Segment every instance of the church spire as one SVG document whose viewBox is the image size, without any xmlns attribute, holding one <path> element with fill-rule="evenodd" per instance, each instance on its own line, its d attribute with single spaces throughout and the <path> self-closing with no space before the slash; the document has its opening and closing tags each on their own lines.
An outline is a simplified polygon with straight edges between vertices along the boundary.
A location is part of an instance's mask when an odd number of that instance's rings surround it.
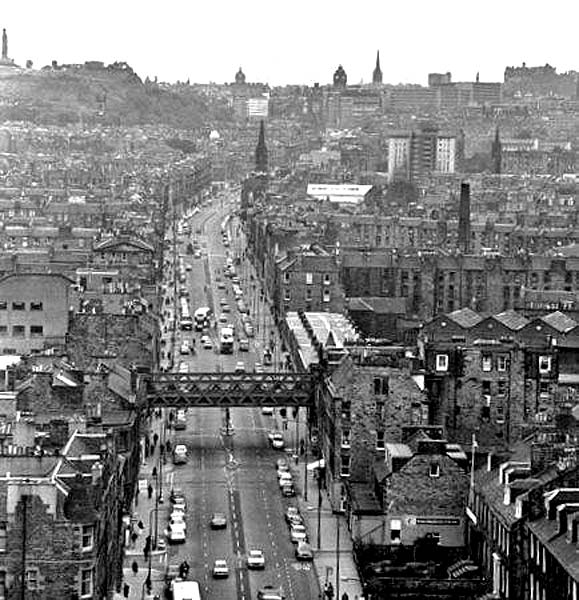
<svg viewBox="0 0 579 600">
<path fill-rule="evenodd" d="M 491 149 L 491 153 L 492 169 L 495 174 L 501 174 L 502 152 L 502 146 L 499 133 L 499 129 L 497 126 L 495 133 L 495 138 L 492 144 Z"/>
<path fill-rule="evenodd" d="M 374 70 L 373 73 L 372 81 L 374 85 L 381 85 L 383 80 L 383 77 L 380 65 L 380 60 L 379 49 L 377 52 L 376 61 L 376 65 Z"/>
<path fill-rule="evenodd" d="M 258 141 L 255 152 L 256 172 L 267 173 L 268 169 L 268 153 L 265 141 L 265 135 L 264 122 L 263 119 L 260 123 L 260 128 Z"/>
</svg>

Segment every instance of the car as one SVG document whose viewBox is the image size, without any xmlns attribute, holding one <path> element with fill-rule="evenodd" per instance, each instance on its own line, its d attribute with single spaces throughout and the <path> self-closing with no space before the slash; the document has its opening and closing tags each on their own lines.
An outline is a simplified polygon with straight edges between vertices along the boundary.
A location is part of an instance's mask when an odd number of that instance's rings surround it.
<svg viewBox="0 0 579 600">
<path fill-rule="evenodd" d="M 212 571 L 213 578 L 227 578 L 229 575 L 229 570 L 228 565 L 226 560 L 222 559 L 218 559 L 214 561 L 214 565 Z"/>
<path fill-rule="evenodd" d="M 171 517 L 169 520 L 168 524 L 168 528 L 169 532 L 172 528 L 178 528 L 183 527 L 186 531 L 186 522 L 185 522 L 183 513 L 176 513 L 175 516 Z"/>
<path fill-rule="evenodd" d="M 223 313 L 219 315 L 219 322 L 223 324 L 227 323 L 228 319 L 229 318 L 227 314 Z"/>
<path fill-rule="evenodd" d="M 252 549 L 254 550 L 249 550 L 247 558 L 247 565 L 248 569 L 265 569 L 265 557 L 263 551 L 258 549 Z"/>
<path fill-rule="evenodd" d="M 210 525 L 211 529 L 225 529 L 227 526 L 227 516 L 223 513 L 213 513 L 213 514 L 210 520 Z"/>
<path fill-rule="evenodd" d="M 297 546 L 295 552 L 296 559 L 300 561 L 313 561 L 314 553 L 313 555 L 313 550 L 310 544 L 306 542 L 300 542 Z"/>
<path fill-rule="evenodd" d="M 192 266 L 190 263 L 186 265 L 185 268 L 186 271 L 190 271 L 192 270 Z"/>
<path fill-rule="evenodd" d="M 243 361 L 237 361 L 235 367 L 235 373 L 245 373 L 246 369 L 245 370 L 245 365 Z"/>
<path fill-rule="evenodd" d="M 278 474 L 278 480 L 280 489 L 285 485 L 293 485 L 293 478 L 290 472 L 282 472 Z"/>
<path fill-rule="evenodd" d="M 246 338 L 241 338 L 239 341 L 239 351 L 241 351 L 245 352 L 249 351 L 249 340 Z"/>
<path fill-rule="evenodd" d="M 167 536 L 169 543 L 173 544 L 178 543 L 184 543 L 186 540 L 186 528 L 184 523 L 181 525 L 177 524 L 173 525 L 169 525 L 167 528 Z"/>
<path fill-rule="evenodd" d="M 212 344 L 211 338 L 207 335 L 202 335 L 200 339 L 201 344 L 203 348 L 208 349 L 212 349 L 213 345 Z"/>
<path fill-rule="evenodd" d="M 301 542 L 307 541 L 307 534 L 305 526 L 297 524 L 292 524 L 290 528 L 290 536 L 291 542 L 297 544 Z"/>
<path fill-rule="evenodd" d="M 180 417 L 178 416 L 174 421 L 173 426 L 174 430 L 178 431 L 181 430 L 185 430 L 186 428 L 187 422 L 185 417 Z"/>
<path fill-rule="evenodd" d="M 223 298 L 221 298 L 219 303 L 221 307 L 226 306 L 228 306 L 228 303 L 227 299 Z"/>
<path fill-rule="evenodd" d="M 184 374 L 189 373 L 189 366 L 187 363 L 181 362 L 180 362 L 178 367 L 179 373 Z"/>
<path fill-rule="evenodd" d="M 187 445 L 183 444 L 176 444 L 173 450 L 173 462 L 175 465 L 182 464 L 186 464 L 188 459 Z"/>
<path fill-rule="evenodd" d="M 264 587 L 259 589 L 257 595 L 257 600 L 285 600 L 285 596 L 283 593 L 281 588 L 278 588 L 271 585 L 265 585 Z"/>
<path fill-rule="evenodd" d="M 183 497 L 183 499 L 177 500 L 173 505 L 173 509 L 174 511 L 179 510 L 184 513 L 186 512 L 186 501 Z"/>
<path fill-rule="evenodd" d="M 294 497 L 296 496 L 295 487 L 294 489 L 293 483 L 284 483 L 284 484 L 281 488 L 282 496 L 287 497 Z"/>
<path fill-rule="evenodd" d="M 286 510 L 285 514 L 285 518 L 286 522 L 290 525 L 293 523 L 298 524 L 303 524 L 303 518 L 300 513 L 298 508 L 294 506 L 289 506 Z"/>
<path fill-rule="evenodd" d="M 254 365 L 254 372 L 258 374 L 260 374 L 264 373 L 264 370 L 262 365 L 258 362 L 257 361 Z"/>
<path fill-rule="evenodd" d="M 178 521 L 184 522 L 185 520 L 185 512 L 181 510 L 177 510 L 173 509 L 169 517 L 169 521 L 172 525 L 173 522 L 180 522 Z"/>
<path fill-rule="evenodd" d="M 178 488 L 173 488 L 170 493 L 170 500 L 173 504 L 179 501 L 185 501 L 185 495 L 182 489 Z"/>
<path fill-rule="evenodd" d="M 184 355 L 190 353 L 190 346 L 188 340 L 184 340 L 181 344 L 180 349 L 180 354 Z"/>
<path fill-rule="evenodd" d="M 226 304 L 221 307 L 222 312 L 225 313 L 230 313 L 231 311 L 231 306 L 230 308 L 229 304 Z"/>
<path fill-rule="evenodd" d="M 263 415 L 272 416 L 273 416 L 274 412 L 274 408 L 272 407 L 262 407 L 261 411 Z"/>
<path fill-rule="evenodd" d="M 221 281 L 218 281 L 217 286 L 217 288 L 221 290 L 226 289 L 226 285 L 225 282 Z"/>
<path fill-rule="evenodd" d="M 240 283 L 240 279 L 237 275 L 233 275 L 231 278 L 232 283 L 239 285 Z"/>
<path fill-rule="evenodd" d="M 197 259 L 202 257 L 201 251 L 200 250 L 196 250 L 194 253 L 194 258 L 196 258 Z"/>
<path fill-rule="evenodd" d="M 285 444 L 284 442 L 283 435 L 279 432 L 275 432 L 271 439 L 271 444 L 274 449 L 278 449 L 279 450 L 283 449 Z"/>
</svg>

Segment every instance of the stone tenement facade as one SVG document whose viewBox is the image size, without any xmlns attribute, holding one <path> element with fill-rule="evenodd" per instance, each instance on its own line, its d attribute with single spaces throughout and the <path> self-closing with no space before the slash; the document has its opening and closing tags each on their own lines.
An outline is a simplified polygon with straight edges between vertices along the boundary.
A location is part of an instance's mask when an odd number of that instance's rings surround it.
<svg viewBox="0 0 579 600">
<path fill-rule="evenodd" d="M 431 422 L 445 426 L 449 438 L 460 443 L 469 443 L 474 432 L 481 448 L 492 449 L 506 448 L 534 429 L 550 424 L 559 415 L 570 411 L 577 402 L 577 388 L 579 384 L 579 369 L 576 363 L 576 353 L 579 346 L 579 323 L 557 311 L 531 320 L 511 311 L 484 317 L 468 309 L 462 309 L 436 318 L 424 325 L 423 338 L 425 353 L 426 388 L 429 396 Z"/>
</svg>

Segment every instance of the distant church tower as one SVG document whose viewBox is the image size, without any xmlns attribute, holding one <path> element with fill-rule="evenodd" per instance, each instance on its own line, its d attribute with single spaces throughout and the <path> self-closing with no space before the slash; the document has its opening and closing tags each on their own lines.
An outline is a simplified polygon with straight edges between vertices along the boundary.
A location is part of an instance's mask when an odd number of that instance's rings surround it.
<svg viewBox="0 0 579 600">
<path fill-rule="evenodd" d="M 7 66 L 15 66 L 13 60 L 8 57 L 8 41 L 6 29 L 4 28 L 2 31 L 2 52 L 0 60 L 0 65 Z"/>
<path fill-rule="evenodd" d="M 377 50 L 376 64 L 375 68 L 373 72 L 372 81 L 374 85 L 381 85 L 383 82 L 383 76 L 380 65 L 380 61 L 379 50 Z"/>
<path fill-rule="evenodd" d="M 246 82 L 246 77 L 244 73 L 243 72 L 241 67 L 239 67 L 239 69 L 235 76 L 235 83 L 239 85 L 244 85 Z"/>
<path fill-rule="evenodd" d="M 260 123 L 259 137 L 255 152 L 255 158 L 256 172 L 267 173 L 268 169 L 268 153 L 265 141 L 265 135 L 264 124 L 263 119 Z"/>
<path fill-rule="evenodd" d="M 492 142 L 491 151 L 491 155 L 492 167 L 493 173 L 497 174 L 501 174 L 502 152 L 502 145 L 500 139 L 498 126 L 496 129 L 494 142 Z"/>
<path fill-rule="evenodd" d="M 333 84 L 334 88 L 346 88 L 347 82 L 347 75 L 342 65 L 339 65 L 333 76 Z"/>
</svg>

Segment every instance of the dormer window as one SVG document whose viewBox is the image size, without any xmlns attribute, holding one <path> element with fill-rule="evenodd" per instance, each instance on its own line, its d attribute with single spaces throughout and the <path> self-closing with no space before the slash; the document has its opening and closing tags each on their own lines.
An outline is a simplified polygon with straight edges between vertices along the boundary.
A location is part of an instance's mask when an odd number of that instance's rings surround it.
<svg viewBox="0 0 579 600">
<path fill-rule="evenodd" d="M 552 356 L 539 356 L 539 375 L 546 375 L 551 373 L 552 361 Z"/>
<path fill-rule="evenodd" d="M 430 464 L 429 475 L 430 477 L 434 478 L 438 478 L 440 475 L 440 466 L 437 462 L 433 462 Z"/>
</svg>

